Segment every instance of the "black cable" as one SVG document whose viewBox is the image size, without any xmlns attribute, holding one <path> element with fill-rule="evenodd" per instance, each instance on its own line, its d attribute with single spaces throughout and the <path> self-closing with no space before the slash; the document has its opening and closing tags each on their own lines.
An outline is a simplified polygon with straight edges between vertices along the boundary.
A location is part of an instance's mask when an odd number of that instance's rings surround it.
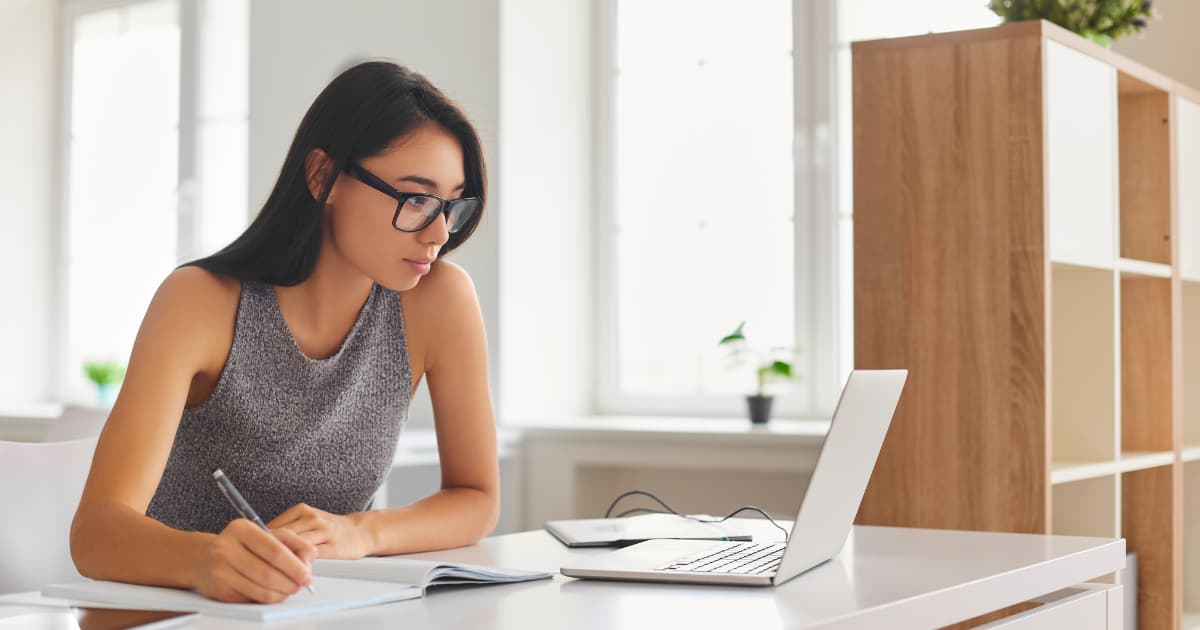
<svg viewBox="0 0 1200 630">
<path fill-rule="evenodd" d="M 744 511 L 753 511 L 759 513 L 784 533 L 784 542 L 788 541 L 790 537 L 790 532 L 781 526 L 768 514 L 760 508 L 753 506 L 743 506 L 739 508 L 722 518 L 713 520 L 700 518 L 679 513 L 653 494 L 645 491 L 633 490 L 622 494 L 614 500 L 606 511 L 604 518 L 609 518 L 613 510 L 620 501 L 628 496 L 639 495 L 648 497 L 663 507 L 666 511 L 647 508 L 633 508 L 618 514 L 615 518 L 619 518 L 636 513 L 667 513 L 704 523 L 721 523 Z"/>
</svg>

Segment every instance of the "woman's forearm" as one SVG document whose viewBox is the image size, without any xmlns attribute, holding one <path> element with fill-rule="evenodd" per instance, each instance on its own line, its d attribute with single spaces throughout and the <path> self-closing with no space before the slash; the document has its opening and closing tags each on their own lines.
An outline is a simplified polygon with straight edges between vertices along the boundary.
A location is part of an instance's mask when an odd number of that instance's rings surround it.
<svg viewBox="0 0 1200 630">
<path fill-rule="evenodd" d="M 80 573 L 89 578 L 184 588 L 194 588 L 194 571 L 201 553 L 216 535 L 199 532 L 185 532 L 171 528 L 124 505 L 108 504 L 88 507 L 77 514 L 71 528 L 70 543 L 72 557 Z"/>
<path fill-rule="evenodd" d="M 407 506 L 354 514 L 358 525 L 368 537 L 370 550 L 369 555 L 389 555 L 451 548 L 473 544 L 492 531 L 496 524 L 499 512 L 499 499 L 495 494 L 472 488 L 448 488 Z"/>
</svg>

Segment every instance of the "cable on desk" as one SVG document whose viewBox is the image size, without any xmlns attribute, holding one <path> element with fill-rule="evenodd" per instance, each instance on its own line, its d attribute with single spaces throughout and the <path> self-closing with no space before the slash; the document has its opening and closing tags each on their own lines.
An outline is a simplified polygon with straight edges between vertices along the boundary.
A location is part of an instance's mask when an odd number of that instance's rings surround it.
<svg viewBox="0 0 1200 630">
<path fill-rule="evenodd" d="M 661 505 L 666 510 L 658 510 L 650 508 L 633 508 L 620 513 L 614 518 L 618 518 L 637 513 L 667 513 L 704 523 L 721 523 L 744 511 L 753 511 L 759 513 L 784 533 L 784 542 L 788 541 L 790 537 L 790 532 L 781 526 L 768 514 L 763 510 L 755 506 L 742 506 L 720 519 L 704 519 L 680 513 L 672 508 L 656 496 L 649 492 L 638 490 L 631 490 L 620 495 L 612 502 L 606 511 L 604 518 L 609 518 L 617 504 L 623 499 L 630 496 L 639 495 L 647 497 Z"/>
</svg>

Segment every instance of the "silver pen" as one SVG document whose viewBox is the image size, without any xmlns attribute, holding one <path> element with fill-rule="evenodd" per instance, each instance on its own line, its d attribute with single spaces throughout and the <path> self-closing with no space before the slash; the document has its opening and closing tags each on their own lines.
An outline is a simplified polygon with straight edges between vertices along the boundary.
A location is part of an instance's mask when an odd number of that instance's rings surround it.
<svg viewBox="0 0 1200 630">
<path fill-rule="evenodd" d="M 265 524 L 232 483 L 222 470 L 218 468 L 213 471 L 212 475 L 217 484 L 220 491 L 227 498 L 234 508 L 241 516 L 255 522 L 264 532 L 271 533 Z M 313 593 L 315 589 L 310 585 L 305 586 L 309 592 Z"/>
</svg>

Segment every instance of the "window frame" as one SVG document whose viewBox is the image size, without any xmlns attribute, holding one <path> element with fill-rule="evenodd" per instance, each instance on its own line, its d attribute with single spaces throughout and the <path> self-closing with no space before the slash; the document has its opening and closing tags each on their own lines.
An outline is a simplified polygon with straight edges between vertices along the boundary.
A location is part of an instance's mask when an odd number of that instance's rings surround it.
<svg viewBox="0 0 1200 630">
<path fill-rule="evenodd" d="M 69 314 L 71 306 L 69 281 L 70 255 L 69 247 L 71 160 L 71 126 L 73 99 L 75 19 L 89 13 L 138 5 L 153 0 L 66 0 L 61 6 L 58 31 L 60 39 L 59 110 L 56 133 L 57 155 L 57 176 L 52 224 L 54 233 L 51 258 L 54 262 L 55 302 L 53 330 L 54 375 L 53 390 L 58 400 L 91 404 L 91 398 L 73 386 L 70 376 L 75 370 L 69 363 Z M 180 50 L 178 148 L 176 258 L 181 260 L 193 254 L 195 238 L 194 188 L 197 150 L 196 137 L 198 121 L 196 109 L 196 87 L 199 79 L 196 62 L 199 21 L 197 0 L 179 0 Z"/>
<path fill-rule="evenodd" d="M 837 101 L 835 0 L 792 0 L 793 84 L 794 227 L 795 339 L 804 349 L 795 366 L 803 380 L 777 398 L 773 416 L 787 418 L 828 418 L 835 406 L 842 381 L 850 368 L 850 354 L 845 347 L 843 326 L 854 326 L 843 314 L 839 273 L 836 130 Z M 610 263 L 616 256 L 616 120 L 617 0 L 596 0 L 594 73 L 596 101 L 595 211 L 592 218 L 593 282 L 597 315 L 594 339 L 593 408 L 601 415 L 665 415 L 711 417 L 742 417 L 747 413 L 741 396 L 722 395 L 651 395 L 620 392 L 617 319 L 619 291 L 616 265 Z"/>
</svg>

